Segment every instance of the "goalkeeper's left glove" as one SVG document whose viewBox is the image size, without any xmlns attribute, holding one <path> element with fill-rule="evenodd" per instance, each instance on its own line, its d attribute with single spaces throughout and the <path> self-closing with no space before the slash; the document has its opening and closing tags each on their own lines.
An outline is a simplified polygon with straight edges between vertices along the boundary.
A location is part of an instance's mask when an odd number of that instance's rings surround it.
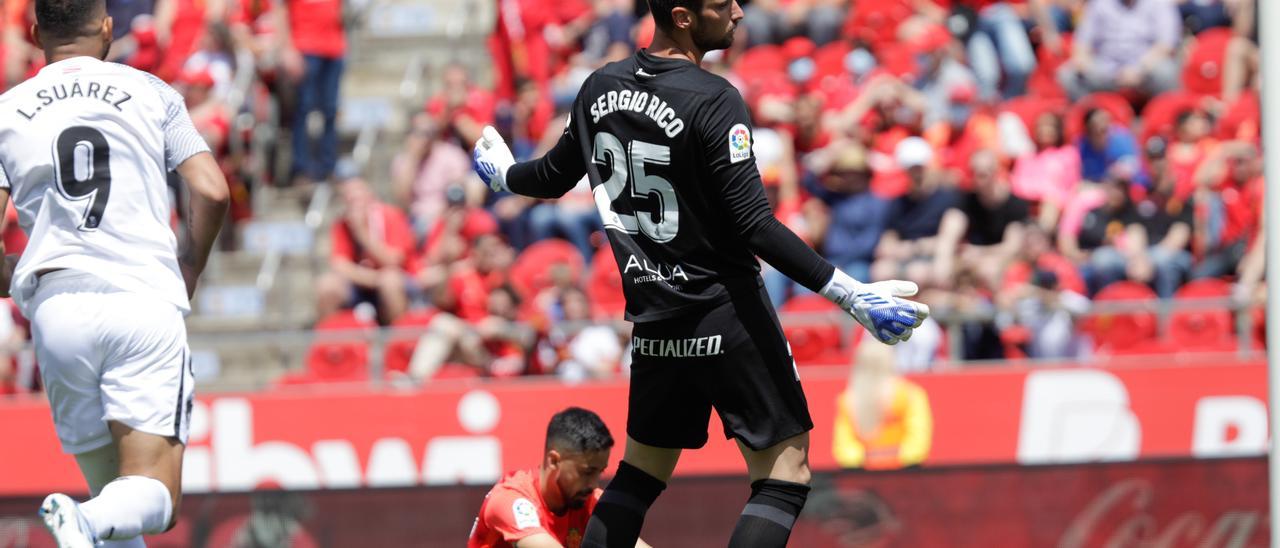
<svg viewBox="0 0 1280 548">
<path fill-rule="evenodd" d="M 515 162 L 512 153 L 502 137 L 494 127 L 488 125 L 483 129 L 481 138 L 476 142 L 473 151 L 473 169 L 490 188 L 493 192 L 510 191 L 505 180 L 507 172 Z"/>
<path fill-rule="evenodd" d="M 929 314 L 928 305 L 900 298 L 912 296 L 918 292 L 917 284 L 908 281 L 892 280 L 867 284 L 857 281 L 838 269 L 820 293 L 850 314 L 865 328 L 881 342 L 890 345 L 909 339 L 915 327 L 919 326 Z"/>
</svg>

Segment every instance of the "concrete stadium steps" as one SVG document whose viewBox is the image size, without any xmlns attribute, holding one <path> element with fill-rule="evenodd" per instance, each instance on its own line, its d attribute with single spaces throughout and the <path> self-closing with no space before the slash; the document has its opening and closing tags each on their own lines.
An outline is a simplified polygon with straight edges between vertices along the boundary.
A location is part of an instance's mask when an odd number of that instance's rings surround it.
<svg viewBox="0 0 1280 548">
<path fill-rule="evenodd" d="M 254 190 L 254 218 L 237 237 L 241 251 L 215 252 L 206 271 L 187 323 L 194 350 L 206 352 L 205 360 L 216 373 L 202 382 L 202 389 L 263 389 L 288 370 L 300 368 L 308 342 L 304 333 L 315 321 L 314 277 L 326 269 L 329 250 L 328 229 L 341 208 L 336 197 L 329 203 L 319 229 L 299 236 L 296 225 L 304 224 L 311 193 L 305 189 L 262 187 Z M 494 3 L 471 0 L 371 0 L 355 6 L 339 109 L 340 150 L 349 155 L 362 129 L 373 126 L 376 138 L 369 149 L 364 175 L 381 196 L 389 196 L 389 169 L 392 158 L 399 149 L 412 117 L 438 88 L 438 74 L 447 63 L 457 61 L 474 69 L 473 78 L 482 85 L 493 81 L 485 42 L 495 16 Z M 282 255 L 272 288 L 264 294 L 257 290 L 257 278 L 270 248 L 283 245 L 293 251 Z M 283 339 L 264 334 L 294 332 Z M 403 86 L 407 73 L 414 84 Z"/>
<path fill-rule="evenodd" d="M 266 341 L 251 337 L 193 336 L 191 342 L 193 353 L 208 352 L 216 356 L 216 377 L 198 379 L 199 390 L 212 392 L 228 391 L 260 390 L 270 386 L 286 372 L 301 366 L 306 346 L 301 339 L 294 344 L 282 344 L 278 341 Z"/>
</svg>

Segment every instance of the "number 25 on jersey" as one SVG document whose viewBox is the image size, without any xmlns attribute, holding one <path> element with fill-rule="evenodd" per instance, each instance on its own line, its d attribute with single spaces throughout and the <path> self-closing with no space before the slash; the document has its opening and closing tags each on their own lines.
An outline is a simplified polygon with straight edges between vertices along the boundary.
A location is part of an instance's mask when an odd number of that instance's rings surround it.
<svg viewBox="0 0 1280 548">
<path fill-rule="evenodd" d="M 679 209 L 677 195 L 670 182 L 659 176 L 646 173 L 646 165 L 666 166 L 670 164 L 670 147 L 633 140 L 626 149 L 617 137 L 607 132 L 596 133 L 594 141 L 594 163 L 604 166 L 612 165 L 612 170 L 607 179 L 591 190 L 606 229 L 617 230 L 629 234 L 642 233 L 651 240 L 665 244 L 675 238 L 679 229 Z M 636 214 L 619 213 L 614 210 L 613 203 L 626 194 Z M 643 198 L 653 205 L 652 211 L 642 211 L 637 207 Z"/>
</svg>

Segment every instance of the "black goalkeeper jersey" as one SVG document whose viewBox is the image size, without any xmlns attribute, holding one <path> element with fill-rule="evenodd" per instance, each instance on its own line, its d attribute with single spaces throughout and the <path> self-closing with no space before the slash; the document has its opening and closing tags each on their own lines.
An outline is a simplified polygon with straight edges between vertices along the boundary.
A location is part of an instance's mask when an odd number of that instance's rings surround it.
<svg viewBox="0 0 1280 548">
<path fill-rule="evenodd" d="M 607 65 L 588 77 L 574 103 L 563 138 L 542 160 L 514 165 L 506 179 L 513 192 L 538 197 L 557 197 L 573 187 L 585 172 L 623 279 L 627 319 L 642 322 L 673 317 L 726 301 L 732 288 L 758 288 L 761 283 L 755 252 L 775 262 L 755 241 L 769 229 L 780 229 L 767 202 L 752 153 L 751 122 L 743 98 L 729 82 L 685 60 L 656 57 L 642 50 L 628 59 Z M 812 289 L 828 280 L 833 268 L 787 231 L 791 238 L 766 247 L 804 246 L 805 258 L 798 267 L 780 269 Z"/>
</svg>

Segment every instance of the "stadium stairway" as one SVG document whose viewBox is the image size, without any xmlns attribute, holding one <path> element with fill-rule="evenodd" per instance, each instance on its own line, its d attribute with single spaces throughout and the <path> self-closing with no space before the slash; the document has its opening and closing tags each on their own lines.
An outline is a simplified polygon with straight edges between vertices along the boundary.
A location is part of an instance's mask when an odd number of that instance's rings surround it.
<svg viewBox="0 0 1280 548">
<path fill-rule="evenodd" d="M 187 321 L 196 373 L 204 390 L 251 390 L 265 388 L 287 370 L 300 369 L 315 320 L 313 280 L 328 264 L 328 228 L 340 209 L 329 191 L 328 196 L 300 196 L 294 189 L 255 188 L 254 218 L 241 227 L 238 251 L 216 252 L 211 258 Z M 485 39 L 494 17 L 492 4 L 463 0 L 368 0 L 349 4 L 349 49 L 341 93 L 339 128 L 342 150 L 349 151 L 365 177 L 384 197 L 389 195 L 389 167 L 413 116 L 438 87 L 432 78 L 444 64 L 457 61 L 472 67 L 488 67 Z M 478 70 L 474 76 L 480 83 L 492 80 L 489 72 Z"/>
</svg>

